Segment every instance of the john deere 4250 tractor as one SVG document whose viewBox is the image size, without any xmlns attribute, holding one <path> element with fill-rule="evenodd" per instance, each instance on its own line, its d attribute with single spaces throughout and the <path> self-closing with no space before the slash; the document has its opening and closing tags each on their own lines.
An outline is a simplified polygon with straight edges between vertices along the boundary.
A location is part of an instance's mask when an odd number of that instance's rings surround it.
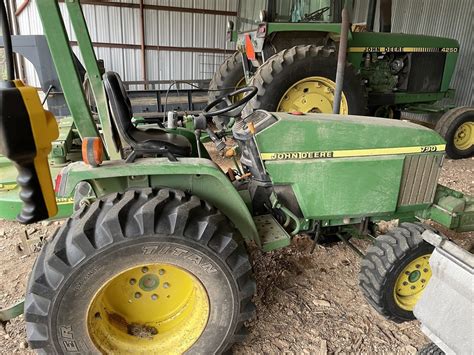
<svg viewBox="0 0 474 355">
<path fill-rule="evenodd" d="M 240 0 L 236 28 L 231 20 L 229 24 L 228 38 L 237 42 L 237 51 L 225 60 L 215 73 L 210 86 L 209 101 L 213 100 L 228 88 L 235 88 L 249 85 L 258 87 L 258 94 L 248 105 L 245 112 L 250 112 L 254 109 L 283 112 L 291 111 L 333 113 L 337 58 L 341 37 L 341 10 L 344 4 L 349 8 L 354 1 L 336 0 Z M 380 28 L 382 32 L 373 32 L 377 1 L 373 0 L 369 5 L 366 25 L 353 25 L 348 34 L 347 45 L 347 56 L 340 112 L 344 114 L 369 114 L 373 116 L 399 118 L 402 110 L 411 113 L 410 117 L 436 129 L 447 141 L 447 154 L 452 158 L 464 158 L 474 155 L 474 107 L 451 110 L 451 106 L 436 104 L 439 100 L 454 96 L 454 91 L 449 89 L 459 52 L 459 44 L 455 39 L 408 34 L 390 33 L 391 21 L 391 0 L 380 1 Z"/>
<path fill-rule="evenodd" d="M 24 310 L 28 340 L 32 348 L 45 353 L 221 353 L 245 336 L 245 321 L 253 317 L 255 310 L 252 301 L 256 288 L 245 244 L 253 242 L 265 252 L 288 246 L 296 234 L 305 233 L 317 244 L 329 237 L 338 238 L 350 244 L 350 237 L 365 237 L 375 240 L 364 256 L 360 276 L 361 288 L 368 301 L 386 317 L 399 321 L 413 318 L 413 307 L 430 278 L 429 256 L 433 248 L 419 237 L 427 227 L 422 221 L 430 218 L 454 230 L 472 230 L 474 226 L 474 208 L 472 198 L 437 184 L 445 149 L 445 141 L 430 129 L 407 122 L 346 115 L 273 113 L 260 109 L 243 118 L 241 110 L 257 93 L 257 87 L 246 87 L 218 98 L 196 117 L 188 117 L 176 127 L 140 126 L 133 125 L 130 101 L 118 73 L 107 72 L 101 79 L 79 2 L 67 0 L 66 5 L 98 109 L 100 125 L 93 120 L 83 93 L 57 0 L 43 0 L 36 3 L 64 93 L 82 144 L 82 161 L 70 162 L 55 178 L 57 188 L 53 192 L 47 155 L 58 136 L 56 121 L 42 106 L 34 89 L 14 80 L 13 65 L 9 66 L 9 80 L 0 84 L 0 152 L 15 163 L 24 206 L 18 218 L 24 224 L 55 216 L 57 209 L 56 198 L 70 198 L 79 186 L 89 185 L 90 193 L 79 195 L 79 208 L 50 239 L 39 254 L 28 281 Z M 218 152 L 236 161 L 235 168 L 225 173 L 211 160 L 201 141 L 206 136 L 213 141 Z M 228 115 L 235 120 L 231 130 L 212 130 L 207 120 L 218 115 Z M 400 226 L 387 234 L 377 236 L 377 221 L 399 219 Z M 13 64 L 10 46 L 5 39 L 7 59 Z M 225 136 L 232 136 L 237 146 L 227 146 Z"/>
</svg>

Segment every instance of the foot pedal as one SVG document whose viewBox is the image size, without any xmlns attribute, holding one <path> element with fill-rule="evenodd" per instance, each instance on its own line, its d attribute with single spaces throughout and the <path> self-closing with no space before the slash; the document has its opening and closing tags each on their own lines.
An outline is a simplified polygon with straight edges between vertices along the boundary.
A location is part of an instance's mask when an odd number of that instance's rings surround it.
<svg viewBox="0 0 474 355">
<path fill-rule="evenodd" d="M 267 252 L 276 249 L 282 248 L 290 245 L 291 240 L 290 236 L 276 220 L 270 213 L 265 215 L 255 216 L 254 219 L 260 238 L 262 242 L 262 247 L 263 251 Z"/>
</svg>

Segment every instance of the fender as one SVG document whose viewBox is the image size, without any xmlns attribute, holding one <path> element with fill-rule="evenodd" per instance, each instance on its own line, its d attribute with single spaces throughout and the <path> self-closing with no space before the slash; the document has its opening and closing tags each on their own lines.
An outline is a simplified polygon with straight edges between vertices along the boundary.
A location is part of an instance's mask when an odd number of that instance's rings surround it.
<svg viewBox="0 0 474 355">
<path fill-rule="evenodd" d="M 59 197 L 70 197 L 79 182 L 84 181 L 90 183 L 97 197 L 116 192 L 122 192 L 129 188 L 152 187 L 166 187 L 181 190 L 196 196 L 208 202 L 218 209 L 230 219 L 246 240 L 253 240 L 259 245 L 261 244 L 254 221 L 244 201 L 232 184 L 222 172 L 219 167 L 210 160 L 201 158 L 180 158 L 178 162 L 172 162 L 165 158 L 144 158 L 131 163 L 117 160 L 104 162 L 100 167 L 95 168 L 80 162 L 70 164 L 62 170 L 56 182 L 56 192 Z"/>
</svg>

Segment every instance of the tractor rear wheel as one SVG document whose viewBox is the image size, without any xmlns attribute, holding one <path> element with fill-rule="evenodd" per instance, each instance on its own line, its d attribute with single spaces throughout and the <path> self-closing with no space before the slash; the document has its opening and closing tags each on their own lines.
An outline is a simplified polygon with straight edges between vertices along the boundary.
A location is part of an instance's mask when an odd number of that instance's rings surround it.
<svg viewBox="0 0 474 355">
<path fill-rule="evenodd" d="M 246 86 L 241 53 L 239 52 L 235 52 L 222 63 L 214 74 L 209 86 L 208 103 L 210 103 L 222 95 L 230 92 L 242 87 Z"/>
<path fill-rule="evenodd" d="M 244 109 L 247 114 L 256 109 L 263 109 L 272 112 L 288 112 L 297 111 L 307 113 L 332 113 L 335 87 L 337 60 L 334 49 L 327 48 L 322 46 L 306 45 L 300 45 L 282 51 L 274 55 L 258 68 L 249 85 L 258 87 L 258 93 Z M 351 64 L 346 63 L 340 113 L 347 114 L 361 115 L 366 113 L 367 103 L 366 90 L 360 77 Z"/>
<path fill-rule="evenodd" d="M 241 340 L 245 331 L 243 323 L 253 316 L 254 308 L 251 299 L 256 289 L 248 257 L 239 234 L 221 213 L 198 198 L 180 191 L 165 189 L 158 190 L 142 189 L 113 194 L 96 201 L 89 206 L 85 205 L 66 222 L 52 241 L 43 249 L 36 262 L 29 280 L 25 304 L 25 315 L 28 341 L 33 349 L 39 349 L 45 353 L 65 353 L 69 352 L 88 353 L 182 353 L 188 350 L 197 353 L 213 353 L 225 351 L 235 342 Z"/>
<path fill-rule="evenodd" d="M 474 107 L 459 107 L 450 110 L 443 114 L 437 123 L 435 129 L 446 141 L 446 154 L 452 159 L 461 159 L 470 157 L 474 155 Z"/>
<path fill-rule="evenodd" d="M 378 312 L 387 318 L 399 322 L 414 319 L 413 310 L 415 305 L 421 296 L 431 276 L 431 269 L 429 263 L 429 259 L 434 247 L 422 239 L 421 235 L 425 229 L 420 223 L 404 223 L 383 235 L 378 236 L 373 245 L 369 247 L 365 256 L 362 261 L 359 277 L 359 283 L 366 299 Z"/>
</svg>

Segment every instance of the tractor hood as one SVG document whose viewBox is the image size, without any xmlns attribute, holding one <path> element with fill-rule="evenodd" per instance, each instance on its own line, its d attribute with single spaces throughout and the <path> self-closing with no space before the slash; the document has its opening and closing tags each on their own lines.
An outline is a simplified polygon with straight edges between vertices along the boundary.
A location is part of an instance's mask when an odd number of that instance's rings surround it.
<svg viewBox="0 0 474 355">
<path fill-rule="evenodd" d="M 354 32 L 348 44 L 349 47 L 348 52 L 355 52 L 354 47 L 356 48 L 360 47 L 363 52 L 372 47 L 376 48 L 381 47 L 388 48 L 388 51 L 405 51 L 406 47 L 422 48 L 430 48 L 445 49 L 446 52 L 452 52 L 454 48 L 459 48 L 459 42 L 454 39 L 433 36 L 397 33 L 358 32 Z"/>
<path fill-rule="evenodd" d="M 300 114 L 276 113 L 270 114 L 264 111 L 257 111 L 245 119 L 248 126 L 251 121 L 255 129 L 255 136 L 261 160 L 273 184 L 282 192 L 277 197 L 284 201 L 289 201 L 288 206 L 299 206 L 292 211 L 300 217 L 322 220 L 338 218 L 347 220 L 356 217 L 381 215 L 409 209 L 416 210 L 422 209 L 432 203 L 443 157 L 445 142 L 435 131 L 412 123 L 390 119 L 324 114 Z M 239 135 L 238 129 L 234 129 L 234 137 Z"/>
<path fill-rule="evenodd" d="M 444 141 L 434 130 L 412 123 L 390 119 L 324 114 L 306 114 L 298 115 L 286 113 L 273 113 L 277 121 L 263 130 L 257 133 L 256 137 L 259 149 L 262 155 L 274 153 L 305 152 L 325 152 L 332 153 L 331 157 L 341 156 L 392 154 L 403 154 L 439 151 L 444 151 Z M 358 152 L 348 152 L 344 155 L 338 152 L 351 151 L 358 150 Z M 369 148 L 371 152 L 362 152 Z M 272 160 L 281 160 L 274 156 Z"/>
</svg>

